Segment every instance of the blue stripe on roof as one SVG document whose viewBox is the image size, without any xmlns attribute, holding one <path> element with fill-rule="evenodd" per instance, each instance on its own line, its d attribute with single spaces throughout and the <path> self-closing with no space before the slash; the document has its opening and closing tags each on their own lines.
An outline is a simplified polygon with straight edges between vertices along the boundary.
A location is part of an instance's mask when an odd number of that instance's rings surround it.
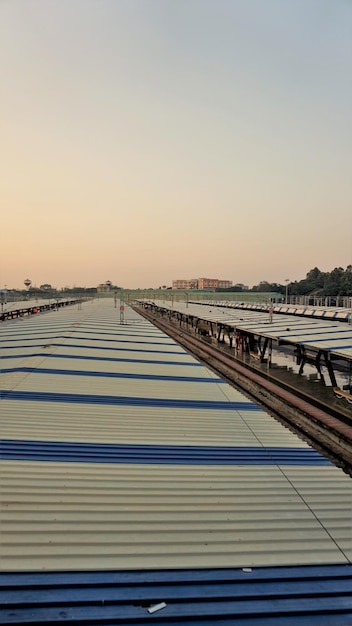
<svg viewBox="0 0 352 626">
<path fill-rule="evenodd" d="M 122 339 L 101 339 L 95 336 L 96 337 L 89 337 L 89 341 L 102 342 L 124 343 L 135 344 L 143 344 L 164 346 L 166 345 L 173 346 L 177 345 L 175 341 L 153 341 Z M 74 332 L 74 340 L 87 340 L 85 333 L 81 331 L 79 334 L 83 336 L 77 336 L 78 333 Z M 72 339 L 72 335 L 61 335 L 60 338 L 67 339 Z"/>
<path fill-rule="evenodd" d="M 219 446 L 188 446 L 166 445 L 120 444 L 77 443 L 9 440 L 0 440 L 0 459 L 49 461 L 103 463 L 156 464 L 214 465 L 289 465 L 310 466 L 331 465 L 330 461 L 311 448 L 255 447 Z"/>
<path fill-rule="evenodd" d="M 117 362 L 149 364 L 162 365 L 200 367 L 204 367 L 202 364 L 195 361 L 191 362 L 187 361 L 175 361 L 144 359 L 101 357 L 95 357 L 86 355 L 56 354 L 52 354 L 43 352 L 41 353 L 36 353 L 8 355 L 1 356 L 1 360 L 8 359 L 28 358 L 35 357 L 43 357 L 61 359 L 72 359 L 88 361 Z"/>
<path fill-rule="evenodd" d="M 7 341 L 16 342 L 22 341 L 25 339 L 35 340 L 41 339 L 45 339 L 45 340 L 53 338 L 54 339 L 60 337 L 57 331 L 51 331 L 46 333 L 41 331 L 36 333 L 32 332 L 25 332 L 21 333 L 17 332 L 13 333 L 6 332 L 6 338 L 0 340 L 2 344 Z M 13 334 L 16 339 L 11 338 Z"/>
<path fill-rule="evenodd" d="M 314 339 L 310 339 L 308 340 L 313 342 L 332 341 L 340 341 L 346 338 L 340 336 L 341 333 L 339 332 L 339 336 L 334 338 L 335 337 L 330 337 L 319 339 L 315 339 L 315 336 L 320 335 L 327 335 L 336 333 L 337 331 L 326 332 L 322 331 L 323 332 L 317 332 L 312 331 L 304 333 L 300 333 L 290 332 L 289 334 L 285 335 L 280 335 L 280 338 L 285 337 L 302 337 L 303 339 L 308 335 L 314 335 Z M 342 331 L 345 332 L 349 332 L 347 339 L 352 338 L 352 333 L 349 329 L 349 331 Z"/>
<path fill-rule="evenodd" d="M 146 329 L 142 332 L 131 331 L 131 327 L 126 327 L 126 332 L 112 332 L 116 329 L 116 325 L 111 332 L 100 331 L 98 326 L 96 330 L 86 330 L 85 327 L 81 323 L 79 330 L 72 328 L 72 333 L 78 332 L 86 335 L 91 334 L 95 335 L 122 336 L 134 336 L 146 338 L 146 337 L 157 338 L 162 338 L 171 339 L 164 333 L 156 333 L 150 332 L 150 329 Z M 6 336 L 13 335 L 17 337 L 20 336 L 37 335 L 41 336 L 44 334 L 49 335 L 55 333 L 60 333 L 69 331 L 67 325 L 58 325 L 54 326 L 44 326 L 46 327 L 39 326 L 35 328 L 31 327 L 21 333 L 18 328 L 18 325 L 15 331 L 13 331 L 6 329 Z"/>
<path fill-rule="evenodd" d="M 350 339 L 350 335 L 352 338 L 352 333 L 350 330 L 350 334 L 347 338 L 341 337 L 324 337 L 321 339 L 315 339 L 315 336 L 319 334 L 326 335 L 329 333 L 313 333 L 315 332 L 297 333 L 293 332 L 286 335 L 280 335 L 279 339 L 282 339 L 289 336 L 292 340 L 294 337 L 301 337 L 301 343 L 305 341 L 313 344 L 317 343 L 321 343 L 324 341 L 330 341 L 328 342 L 336 341 L 340 341 L 344 339 Z M 308 339 L 307 335 L 313 336 L 314 338 Z"/>
<path fill-rule="evenodd" d="M 166 350 L 141 349 L 126 347 L 109 347 L 86 345 L 75 344 L 61 343 L 51 342 L 47 343 L 48 347 L 60 347 L 69 348 L 88 349 L 93 350 L 114 351 L 143 352 L 147 353 L 168 354 L 176 354 L 178 355 L 186 353 L 183 347 L 176 351 Z M 16 348 L 36 348 L 34 347 L 43 348 L 43 344 L 32 344 L 28 345 L 22 344 L 20 346 L 16 346 Z M 8 345 L 2 347 L 6 348 L 10 348 L 14 346 Z M 176 342 L 174 345 L 177 346 Z"/>
<path fill-rule="evenodd" d="M 292 331 L 302 331 L 302 333 L 296 333 L 298 334 L 302 334 L 305 332 L 312 334 L 325 334 L 334 333 L 347 332 L 341 328 L 337 325 L 331 326 L 331 325 L 323 327 L 320 325 L 318 329 L 316 325 L 314 326 L 298 326 L 291 324 L 290 327 Z M 282 324 L 281 327 L 282 329 Z"/>
<path fill-rule="evenodd" d="M 40 374 L 60 375 L 97 377 L 108 378 L 134 379 L 149 380 L 169 381 L 182 382 L 192 382 L 226 384 L 225 381 L 220 378 L 185 376 L 156 375 L 150 374 L 140 374 L 121 372 L 123 373 L 113 372 L 90 371 L 82 370 L 56 369 L 46 368 L 24 367 L 17 367 L 13 368 L 2 368 L 1 373 L 11 373 L 18 372 Z"/>
<path fill-rule="evenodd" d="M 350 345 L 345 345 L 329 347 L 325 347 L 324 350 L 329 351 L 344 350 L 352 348 L 352 344 L 348 344 Z M 309 345 L 308 343 L 307 345 Z"/>
<path fill-rule="evenodd" d="M 87 320 L 75 326 L 75 329 L 94 332 L 102 332 L 106 331 L 110 334 L 115 332 L 120 333 L 145 333 L 151 335 L 161 335 L 166 334 L 149 322 L 144 324 L 134 323 L 126 323 L 122 325 L 118 322 L 110 323 L 99 323 L 95 320 Z M 66 323 L 66 329 L 68 326 Z"/>
<path fill-rule="evenodd" d="M 124 339 L 108 339 L 104 338 L 102 339 L 95 337 L 89 337 L 89 341 L 99 342 L 107 342 L 120 344 L 121 343 L 138 344 L 142 344 L 164 346 L 177 346 L 176 342 L 164 341 L 147 341 Z M 10 343 L 17 343 L 24 340 L 24 338 L 30 341 L 37 341 L 41 339 L 45 340 L 56 339 L 72 339 L 72 335 L 66 335 L 56 334 L 54 335 L 36 336 L 32 338 L 31 336 L 27 335 L 22 338 L 10 339 Z M 87 341 L 88 340 L 84 333 L 81 333 L 82 336 L 78 337 L 76 333 L 74 335 L 74 339 L 77 340 Z M 8 337 L 4 339 L 0 339 L 0 343 L 5 343 L 9 341 Z"/>
<path fill-rule="evenodd" d="M 245 572 L 240 568 L 222 568 L 149 570 L 73 571 L 0 572 L 0 586 L 1 590 L 13 587 L 17 590 L 31 589 L 33 583 L 48 589 L 56 587 L 63 588 L 67 591 L 67 587 L 84 584 L 102 585 L 109 584 L 118 585 L 131 585 L 135 588 L 146 583 L 153 584 L 168 583 L 193 584 L 204 584 L 216 582 L 220 584 L 219 592 L 222 584 L 240 582 L 246 585 L 262 584 L 268 582 L 300 583 L 313 581 L 321 583 L 328 581 L 332 593 L 338 592 L 343 581 L 351 580 L 351 591 L 352 589 L 352 564 L 324 564 L 322 565 L 312 565 L 253 567 L 250 572 Z M 260 589 L 265 593 L 266 587 L 264 586 Z M 187 593 L 187 587 L 183 590 Z"/>
<path fill-rule="evenodd" d="M 141 397 L 116 396 L 104 395 L 64 393 L 45 392 L 6 390 L 0 390 L 0 399 L 25 401 L 48 402 L 113 405 L 154 407 L 217 410 L 259 411 L 263 411 L 260 407 L 252 402 L 239 402 L 219 401 L 197 400 Z"/>
<path fill-rule="evenodd" d="M 206 626 L 345 626 L 352 623 L 352 565 L 272 567 L 252 568 L 248 571 L 226 568 L 197 570 L 193 569 L 121 571 L 107 571 L 4 573 L 0 574 L 1 605 L 0 612 L 0 624 L 25 623 L 29 625 L 66 623 L 71 625 L 76 623 L 123 626 L 156 623 L 160 626 L 194 625 Z M 151 616 L 147 608 L 165 600 L 166 607 Z"/>
<path fill-rule="evenodd" d="M 6 343 L 10 342 L 11 344 L 16 343 L 23 342 L 24 340 L 31 341 L 37 341 L 39 340 L 48 341 L 52 339 L 60 339 L 62 335 L 59 335 L 55 333 L 56 334 L 48 334 L 44 336 L 42 335 L 36 336 L 34 337 L 28 334 L 20 338 L 14 339 L 10 338 L 9 340 L 8 334 L 5 339 L 0 339 L 0 343 Z"/>
<path fill-rule="evenodd" d="M 306 326 L 308 325 L 299 325 L 294 323 L 295 321 L 289 323 L 291 330 L 289 336 L 293 336 L 305 334 L 309 333 L 312 334 L 322 334 L 331 332 L 332 333 L 341 332 L 338 325 L 334 326 L 335 330 L 331 330 L 331 325 L 324 327 L 330 329 L 325 331 L 321 326 L 318 331 L 316 325 Z M 286 323 L 262 323 L 245 327 L 244 328 L 250 331 L 258 331 L 258 329 L 267 329 L 271 332 L 275 332 L 280 330 L 286 330 L 288 326 L 287 320 Z M 301 332 L 295 332 L 297 331 L 303 331 Z"/>
</svg>

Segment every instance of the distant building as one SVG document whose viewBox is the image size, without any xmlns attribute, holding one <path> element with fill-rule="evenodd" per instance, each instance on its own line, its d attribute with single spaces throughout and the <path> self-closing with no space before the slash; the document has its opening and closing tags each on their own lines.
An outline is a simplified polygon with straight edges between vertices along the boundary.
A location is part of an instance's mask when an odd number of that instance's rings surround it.
<svg viewBox="0 0 352 626">
<path fill-rule="evenodd" d="M 219 279 L 202 278 L 198 278 L 198 289 L 209 289 L 228 288 L 232 286 L 232 281 Z"/>
<path fill-rule="evenodd" d="M 221 288 L 225 289 L 232 286 L 232 281 L 219 279 L 199 278 L 197 279 L 178 279 L 172 281 L 172 288 L 176 290 L 179 289 L 201 289 L 199 290 L 208 289 L 217 289 Z"/>
<path fill-rule="evenodd" d="M 179 289 L 185 290 L 186 289 L 197 289 L 198 281 L 197 279 L 178 279 L 172 281 L 172 289 L 176 290 Z"/>
<path fill-rule="evenodd" d="M 111 281 L 105 281 L 107 282 L 98 285 L 97 288 L 97 292 L 100 293 L 110 292 L 112 285 Z"/>
</svg>

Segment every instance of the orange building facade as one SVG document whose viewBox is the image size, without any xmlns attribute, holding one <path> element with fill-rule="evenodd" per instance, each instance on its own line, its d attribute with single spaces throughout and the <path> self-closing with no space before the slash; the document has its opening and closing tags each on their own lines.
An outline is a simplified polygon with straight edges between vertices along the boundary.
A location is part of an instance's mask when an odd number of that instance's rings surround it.
<svg viewBox="0 0 352 626">
<path fill-rule="evenodd" d="M 222 288 L 226 289 L 232 286 L 232 281 L 214 278 L 199 278 L 197 279 L 178 279 L 172 281 L 172 288 L 176 290 L 179 289 L 215 289 Z"/>
</svg>

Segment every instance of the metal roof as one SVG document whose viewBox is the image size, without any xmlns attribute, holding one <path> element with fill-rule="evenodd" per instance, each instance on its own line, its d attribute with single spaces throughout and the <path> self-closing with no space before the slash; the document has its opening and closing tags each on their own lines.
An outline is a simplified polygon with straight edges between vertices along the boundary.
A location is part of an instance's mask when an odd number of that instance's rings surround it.
<svg viewBox="0 0 352 626">
<path fill-rule="evenodd" d="M 47 297 L 35 298 L 12 301 L 8 300 L 7 302 L 3 304 L 3 310 L 4 312 L 8 311 L 12 311 L 20 309 L 25 309 L 49 304 L 55 302 L 62 302 L 63 298 L 51 296 L 52 297 Z"/>
<path fill-rule="evenodd" d="M 231 301 L 203 300 L 198 303 L 208 306 L 216 306 L 225 307 L 231 309 L 241 309 L 257 311 L 268 311 L 272 309 L 274 313 L 278 313 L 285 314 L 328 319 L 342 320 L 347 322 L 351 317 L 351 308 L 339 307 L 320 306 L 316 305 L 312 306 L 285 304 L 278 304 L 266 302 L 258 303 Z"/>
<path fill-rule="evenodd" d="M 160 300 L 155 302 L 156 305 L 197 317 L 209 321 L 235 327 L 236 329 L 261 335 L 278 341 L 282 340 L 295 344 L 299 344 L 315 350 L 325 350 L 345 359 L 352 360 L 352 324 L 325 319 L 322 320 L 282 314 L 278 315 L 274 313 L 271 323 L 267 312 L 258 312 L 251 310 L 234 309 L 230 311 L 219 306 L 209 305 L 209 308 L 200 304 L 188 303 L 176 303 L 170 308 L 168 303 Z"/>
<path fill-rule="evenodd" d="M 120 325 L 110 300 L 14 321 L 0 326 L 1 373 L 1 520 L 0 623 L 67 622 L 141 624 L 156 618 L 160 624 L 193 623 L 203 624 L 272 624 L 285 622 L 288 626 L 304 623 L 339 626 L 352 618 L 351 480 L 259 408 L 190 356 L 168 337 L 127 308 L 128 324 Z"/>
<path fill-rule="evenodd" d="M 47 570 L 64 571 L 183 569 L 349 564 L 352 557 L 352 483 L 349 477 L 195 359 L 171 339 L 126 306 L 126 324 L 120 324 L 111 299 L 98 301 L 18 320 L 0 325 L 1 367 L 1 570 L 14 572 Z"/>
<path fill-rule="evenodd" d="M 201 570 L 192 569 L 182 570 L 131 571 L 83 573 L 77 572 L 24 574 L 0 574 L 0 623 L 33 624 L 46 623 L 89 624 L 136 624 L 140 626 L 154 620 L 161 626 L 192 623 L 202 626 L 235 624 L 241 626 L 271 626 L 276 625 L 295 626 L 305 624 L 323 626 L 345 626 L 352 623 L 352 566 L 333 566 L 290 567 Z"/>
</svg>

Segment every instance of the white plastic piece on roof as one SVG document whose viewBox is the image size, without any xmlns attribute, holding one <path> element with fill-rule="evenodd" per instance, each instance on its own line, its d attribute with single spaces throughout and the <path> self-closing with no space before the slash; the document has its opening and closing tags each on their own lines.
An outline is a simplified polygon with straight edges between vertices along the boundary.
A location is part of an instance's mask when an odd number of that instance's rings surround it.
<svg viewBox="0 0 352 626">
<path fill-rule="evenodd" d="M 166 607 L 166 603 L 165 602 L 161 602 L 161 603 L 154 605 L 148 608 L 148 613 L 152 614 L 153 613 L 158 611 Z"/>
</svg>

